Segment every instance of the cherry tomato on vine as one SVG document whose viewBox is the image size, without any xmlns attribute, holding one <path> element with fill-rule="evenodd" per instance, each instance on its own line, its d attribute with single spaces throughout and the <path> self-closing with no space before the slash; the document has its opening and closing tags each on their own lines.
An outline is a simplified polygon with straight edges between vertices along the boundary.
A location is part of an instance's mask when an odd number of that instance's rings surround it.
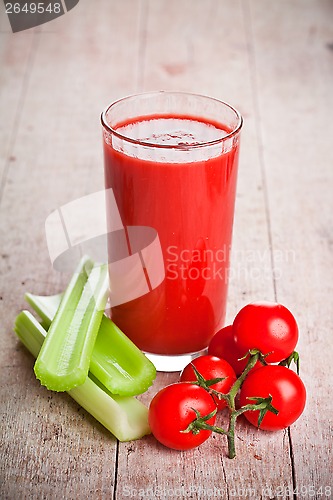
<svg viewBox="0 0 333 500">
<path fill-rule="evenodd" d="M 230 325 L 223 328 L 216 333 L 213 337 L 209 345 L 208 350 L 208 354 L 219 357 L 225 360 L 231 365 L 235 372 L 238 377 L 241 374 L 245 368 L 249 357 L 242 359 L 246 354 L 246 350 L 245 352 L 239 348 L 235 341 L 233 331 L 233 327 L 234 326 Z M 262 366 L 259 361 L 254 368 L 260 367 Z"/>
<path fill-rule="evenodd" d="M 212 398 L 206 390 L 196 385 L 184 382 L 179 382 L 165 387 L 155 395 L 150 404 L 148 418 L 150 427 L 153 434 L 157 440 L 167 447 L 179 450 L 185 450 L 197 447 L 209 438 L 212 431 L 199 429 L 194 432 L 184 432 L 197 416 L 194 410 L 200 413 L 201 418 L 207 416 L 216 410 L 216 406 Z M 211 425 L 215 424 L 215 414 L 204 423 Z"/>
<path fill-rule="evenodd" d="M 236 379 L 236 375 L 231 365 L 225 360 L 215 356 L 209 355 L 204 355 L 196 358 L 184 368 L 180 376 L 180 381 L 185 382 L 196 382 L 197 379 L 192 365 L 194 365 L 197 370 L 206 381 L 218 378 L 222 378 L 225 379 L 209 386 L 209 388 L 224 394 L 228 393 Z M 211 394 L 214 400 L 218 409 L 220 410 L 226 407 L 226 401 L 217 397 L 218 396 Z"/>
<path fill-rule="evenodd" d="M 258 349 L 264 354 L 271 353 L 265 358 L 268 363 L 279 362 L 287 358 L 295 349 L 298 339 L 298 329 L 296 321 L 291 312 L 284 306 L 278 303 L 264 302 L 254 302 L 243 307 L 236 316 L 233 325 L 234 340 L 237 345 L 239 350 L 244 353 L 251 349 Z"/>
<path fill-rule="evenodd" d="M 280 430 L 289 426 L 297 420 L 304 410 L 306 399 L 306 390 L 302 381 L 298 375 L 290 369 L 286 367 L 277 365 L 267 365 L 250 372 L 242 385 L 239 400 L 240 406 L 255 403 L 252 397 L 265 397 L 272 396 L 272 400 L 271 404 L 280 412 L 276 415 L 268 411 L 263 418 L 260 429 L 271 431 Z M 258 427 L 258 423 L 259 411 L 248 411 L 243 414 L 251 424 Z"/>
</svg>

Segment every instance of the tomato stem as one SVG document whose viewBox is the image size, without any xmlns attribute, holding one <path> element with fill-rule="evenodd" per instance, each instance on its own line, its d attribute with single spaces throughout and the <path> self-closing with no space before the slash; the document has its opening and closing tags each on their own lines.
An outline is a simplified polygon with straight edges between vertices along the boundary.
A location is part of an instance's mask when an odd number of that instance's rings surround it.
<svg viewBox="0 0 333 500">
<path fill-rule="evenodd" d="M 209 430 L 216 433 L 226 435 L 228 442 L 228 455 L 230 459 L 236 457 L 235 440 L 235 431 L 237 419 L 240 415 L 247 411 L 259 411 L 258 428 L 268 410 L 277 415 L 278 411 L 272 404 L 272 395 L 266 398 L 258 397 L 251 397 L 250 399 L 257 402 L 253 404 L 248 404 L 240 408 L 236 409 L 236 397 L 244 381 L 251 369 L 255 366 L 258 361 L 263 365 L 267 364 L 265 360 L 266 355 L 263 355 L 259 350 L 255 349 L 249 351 L 246 356 L 249 356 L 245 369 L 232 386 L 228 393 L 224 394 L 212 389 L 211 385 L 223 379 L 216 379 L 206 380 L 200 373 L 192 363 L 192 366 L 197 379 L 195 383 L 220 399 L 226 400 L 229 411 L 229 425 L 227 431 L 219 427 L 206 423 L 217 413 L 217 408 L 212 412 L 206 416 L 201 416 L 200 412 L 192 408 L 195 413 L 196 417 L 182 433 L 192 432 L 193 434 L 197 434 L 202 430 Z"/>
<path fill-rule="evenodd" d="M 260 351 L 256 350 L 251 350 L 253 351 L 249 351 L 250 356 L 246 366 L 242 373 L 234 383 L 230 390 L 228 394 L 229 403 L 229 407 L 231 411 L 235 410 L 235 399 L 237 394 L 250 370 L 253 368 L 258 361 L 263 362 L 264 358 Z"/>
<path fill-rule="evenodd" d="M 217 433 L 222 434 L 228 435 L 228 432 L 223 429 L 219 427 L 208 424 L 206 422 L 216 415 L 217 409 L 213 410 L 212 412 L 205 416 L 201 416 L 200 412 L 194 408 L 191 409 L 196 413 L 196 418 L 188 426 L 185 430 L 180 432 L 185 433 L 191 432 L 194 434 L 198 434 L 202 430 L 209 430 Z"/>
<path fill-rule="evenodd" d="M 201 387 L 207 391 L 210 395 L 214 395 L 219 399 L 226 399 L 228 402 L 228 398 L 227 395 L 215 390 L 211 386 L 225 380 L 226 377 L 221 377 L 210 379 L 205 379 L 192 362 L 191 364 L 192 368 L 196 377 L 196 381 L 189 383 L 192 383 Z"/>
<path fill-rule="evenodd" d="M 228 444 L 228 453 L 230 460 L 236 456 L 235 443 L 235 432 L 236 422 L 239 415 L 244 412 L 236 409 L 235 400 L 238 392 L 246 377 L 249 372 L 262 357 L 262 354 L 257 350 L 249 352 L 250 356 L 246 366 L 242 373 L 234 383 L 227 395 L 228 401 L 229 413 Z"/>
<path fill-rule="evenodd" d="M 228 454 L 230 459 L 231 459 L 235 458 L 236 454 L 235 447 L 235 431 L 236 421 L 238 416 L 235 411 L 231 411 L 230 414 L 229 418 L 228 439 Z"/>
<path fill-rule="evenodd" d="M 278 364 L 281 366 L 286 366 L 289 368 L 292 362 L 294 362 L 296 365 L 296 370 L 298 375 L 299 375 L 300 367 L 300 359 L 299 354 L 297 351 L 293 351 L 288 358 L 287 358 L 283 360 Z"/>
</svg>

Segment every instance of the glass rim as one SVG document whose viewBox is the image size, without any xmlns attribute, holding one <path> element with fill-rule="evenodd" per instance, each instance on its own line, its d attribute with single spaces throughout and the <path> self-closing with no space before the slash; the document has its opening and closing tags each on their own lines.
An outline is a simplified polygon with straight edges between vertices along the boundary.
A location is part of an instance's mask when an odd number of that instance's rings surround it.
<svg viewBox="0 0 333 500">
<path fill-rule="evenodd" d="M 138 145 L 145 147 L 188 151 L 195 148 L 199 148 L 217 145 L 222 143 L 237 135 L 241 130 L 243 123 L 243 118 L 239 111 L 228 103 L 219 99 L 201 94 L 177 91 L 154 91 L 152 92 L 147 92 L 128 95 L 114 101 L 105 108 L 101 115 L 101 123 L 103 128 L 120 139 Z M 162 94 L 190 96 L 204 98 L 222 104 L 234 113 L 237 118 L 237 122 L 232 131 L 220 138 L 209 141 L 198 142 L 198 143 L 187 145 L 182 145 L 160 144 L 138 139 L 132 138 L 121 133 L 107 123 L 107 114 L 110 109 L 119 103 L 120 103 L 131 98 L 149 96 L 160 95 Z"/>
</svg>

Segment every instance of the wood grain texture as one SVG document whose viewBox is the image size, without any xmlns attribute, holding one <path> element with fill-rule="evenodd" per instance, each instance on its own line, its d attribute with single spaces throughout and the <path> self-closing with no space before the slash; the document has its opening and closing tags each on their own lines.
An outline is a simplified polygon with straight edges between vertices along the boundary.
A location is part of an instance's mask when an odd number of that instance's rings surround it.
<svg viewBox="0 0 333 500">
<path fill-rule="evenodd" d="M 328 43 L 333 37 L 332 27 L 326 24 L 324 19 L 333 16 L 332 2 L 321 2 L 321 9 L 313 9 L 312 2 L 295 2 L 291 17 L 302 8 L 303 14 L 291 31 L 290 19 L 274 8 L 264 14 L 260 3 L 253 2 L 251 7 L 258 88 L 265 91 L 258 93 L 258 114 L 262 143 L 262 160 L 267 181 L 267 193 L 271 225 L 272 246 L 274 250 L 276 278 L 276 293 L 278 300 L 289 305 L 297 316 L 301 333 L 299 346 L 302 356 L 302 376 L 308 389 L 308 398 L 306 410 L 303 416 L 290 430 L 290 446 L 292 451 L 296 486 L 327 485 L 332 484 L 332 446 L 327 446 L 332 439 L 332 403 L 327 396 L 332 390 L 332 367 L 322 359 L 332 359 L 333 350 L 331 337 L 332 307 L 328 298 L 332 289 L 332 191 L 333 181 L 332 168 L 333 154 L 327 138 L 332 125 L 326 109 L 333 109 L 333 98 L 329 88 L 333 80 L 333 57 Z M 262 41 L 266 37 L 269 51 L 262 46 Z M 279 46 L 272 44 L 272 39 L 281 41 Z M 267 26 L 273 26 L 275 20 L 274 30 L 268 32 Z"/>
<path fill-rule="evenodd" d="M 1 192 L 0 205 L 1 425 L 0 498 L 124 498 L 145 493 L 147 498 L 184 496 L 201 499 L 213 492 L 219 498 L 289 498 L 287 487 L 295 491 L 294 498 L 325 498 L 325 486 L 332 485 L 332 366 L 332 248 L 333 128 L 330 114 L 333 107 L 333 3 L 329 0 L 304 0 L 269 2 L 262 0 L 139 0 L 90 2 L 81 0 L 74 10 L 52 22 L 26 32 L 12 34 L 2 4 L 0 8 L 0 104 L 1 108 L 0 161 Z M 242 305 L 257 299 L 278 300 L 295 312 L 300 328 L 301 373 L 307 386 L 308 400 L 304 416 L 289 429 L 275 434 L 257 431 L 239 419 L 236 460 L 227 459 L 226 441 L 217 435 L 197 449 L 185 453 L 165 449 L 150 436 L 131 443 L 119 443 L 66 395 L 49 393 L 39 385 L 32 372 L 33 360 L 11 333 L 15 316 L 24 306 L 23 293 L 27 290 L 41 294 L 55 293 L 63 288 L 68 277 L 52 270 L 45 241 L 44 222 L 50 212 L 65 203 L 103 187 L 100 111 L 111 101 L 127 94 L 155 89 L 182 90 L 207 94 L 228 101 L 240 110 L 244 117 L 235 220 L 227 322 L 231 321 Z M 158 374 L 155 384 L 141 399 L 147 404 L 159 388 L 178 379 L 176 374 Z M 219 424 L 225 424 L 225 416 L 219 416 Z"/>
</svg>

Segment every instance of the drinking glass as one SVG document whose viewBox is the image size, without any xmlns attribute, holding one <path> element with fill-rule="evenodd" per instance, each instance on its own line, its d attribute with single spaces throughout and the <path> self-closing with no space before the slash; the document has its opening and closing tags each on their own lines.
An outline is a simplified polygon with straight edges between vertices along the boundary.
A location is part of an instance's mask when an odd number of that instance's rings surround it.
<svg viewBox="0 0 333 500">
<path fill-rule="evenodd" d="M 118 231 L 114 231 L 114 204 L 106 209 L 109 232 L 108 247 L 109 257 L 112 319 L 154 363 L 158 370 L 167 371 L 180 370 L 192 359 L 205 351 L 212 337 L 224 324 L 227 296 L 229 261 L 232 233 L 242 118 L 239 112 L 231 106 L 214 98 L 189 93 L 160 91 L 126 97 L 110 104 L 102 114 L 105 175 L 105 186 L 113 195 L 122 226 Z M 121 300 L 112 300 L 112 291 L 122 290 Z"/>
</svg>

